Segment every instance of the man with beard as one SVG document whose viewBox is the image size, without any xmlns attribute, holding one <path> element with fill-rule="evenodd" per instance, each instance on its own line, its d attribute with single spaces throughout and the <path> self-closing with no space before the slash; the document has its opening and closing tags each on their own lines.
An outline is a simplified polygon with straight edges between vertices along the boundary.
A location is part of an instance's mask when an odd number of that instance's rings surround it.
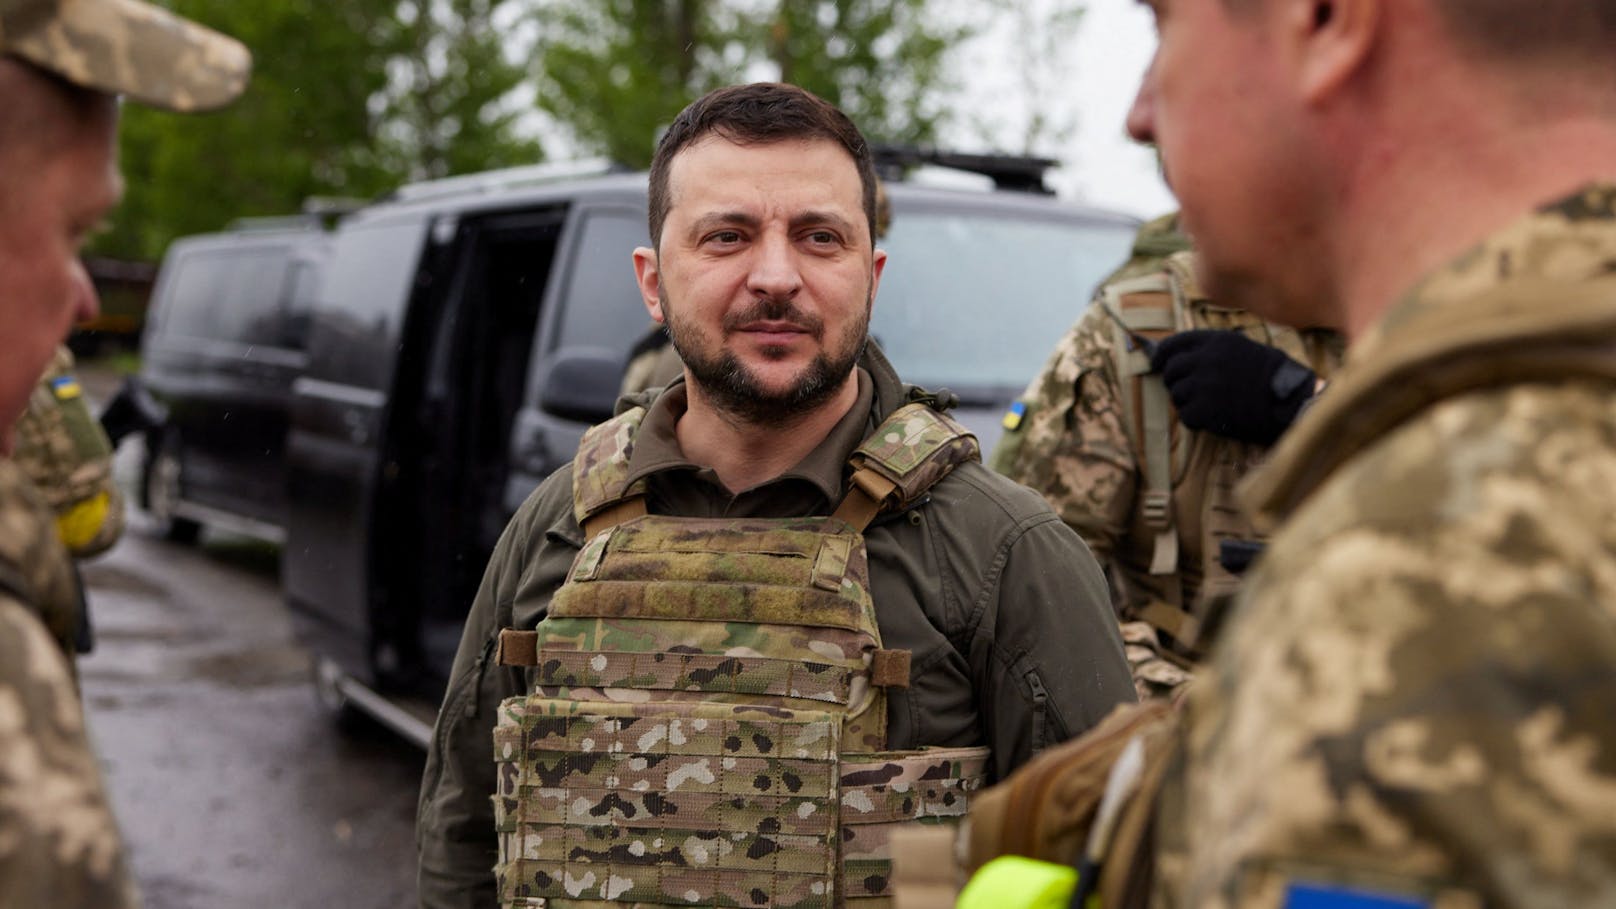
<svg viewBox="0 0 1616 909">
<path fill-rule="evenodd" d="M 1346 365 L 1255 476 L 1246 497 L 1259 522 L 1278 527 L 1214 646 L 1214 658 L 1187 698 L 1185 753 L 1169 773 L 1157 819 L 1163 906 L 1611 906 L 1616 894 L 1616 426 L 1616 1 L 1584 0 L 1152 0 L 1160 44 L 1128 119 L 1134 137 L 1159 145 L 1210 293 L 1287 324 L 1334 326 L 1348 337 Z"/>
<path fill-rule="evenodd" d="M 667 326 L 685 373 L 665 390 L 622 400 L 617 417 L 587 433 L 575 462 L 547 479 L 513 518 L 494 554 L 470 614 L 432 744 L 419 807 L 420 891 L 424 906 L 524 905 L 547 898 L 719 904 L 885 897 L 890 882 L 886 842 L 895 823 L 958 816 L 981 782 L 1005 775 L 1039 749 L 1087 729 L 1133 694 L 1099 567 L 1039 496 L 982 468 L 974 439 L 943 413 L 948 401 L 901 383 L 866 332 L 886 254 L 874 247 L 875 177 L 867 143 L 841 111 L 791 85 L 759 84 L 720 89 L 687 107 L 661 140 L 650 172 L 650 248 L 634 250 L 634 266 L 651 318 Z"/>
</svg>

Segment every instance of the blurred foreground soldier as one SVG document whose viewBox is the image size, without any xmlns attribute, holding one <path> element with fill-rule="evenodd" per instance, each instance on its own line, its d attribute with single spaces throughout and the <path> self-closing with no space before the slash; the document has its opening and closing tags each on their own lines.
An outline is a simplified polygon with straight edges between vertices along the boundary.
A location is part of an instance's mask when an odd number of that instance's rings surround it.
<svg viewBox="0 0 1616 909">
<path fill-rule="evenodd" d="M 182 109 L 215 106 L 240 93 L 249 59 L 241 45 L 134 0 L 0 0 L 0 455 L 0 537 L 0 763 L 0 907 L 123 907 L 136 902 L 115 824 L 108 810 L 97 764 L 86 739 L 83 718 L 68 664 L 38 618 L 76 595 L 76 585 L 51 512 L 12 459 L 13 428 L 72 321 L 94 315 L 96 301 L 77 257 L 81 243 L 118 199 L 122 188 L 115 162 L 116 92 L 150 104 Z"/>
<path fill-rule="evenodd" d="M 513 906 L 586 900 L 656 905 L 831 905 L 888 899 L 890 832 L 914 819 L 956 819 L 984 780 L 1005 775 L 1039 749 L 1085 730 L 1132 693 L 1100 571 L 1079 540 L 1038 497 L 981 466 L 974 439 L 942 412 L 945 401 L 901 382 L 866 333 L 886 254 L 874 248 L 874 169 L 863 136 L 837 109 L 791 85 L 757 84 L 715 91 L 684 110 L 662 140 L 651 169 L 650 248 L 633 253 L 649 314 L 667 327 L 686 367 L 664 392 L 623 400 L 618 416 L 587 433 L 575 463 L 549 477 L 516 515 L 496 550 L 470 615 L 428 759 L 420 808 L 421 894 L 425 906 L 491 906 Z"/>
<path fill-rule="evenodd" d="M 1155 0 L 1160 46 L 1128 120 L 1135 137 L 1158 144 L 1199 251 L 1207 291 L 1287 324 L 1336 326 L 1349 338 L 1347 364 L 1254 476 L 1248 501 L 1261 521 L 1278 527 L 1218 640 L 1206 676 L 1188 695 L 1182 766 L 1168 776 L 1158 818 L 1161 886 L 1169 904 L 1187 906 L 1587 906 L 1616 904 L 1616 468 L 1616 17 L 1613 0 L 1362 0 Z"/>
<path fill-rule="evenodd" d="M 1183 251 L 1152 257 L 1147 252 L 1171 250 L 1172 220 L 1147 223 L 1132 259 L 1101 288 L 1006 421 L 1007 434 L 994 456 L 994 468 L 1042 493 L 1112 573 L 1131 668 L 1141 696 L 1170 694 L 1184 684 L 1210 607 L 1234 592 L 1244 557 L 1259 545 L 1260 536 L 1235 499 L 1235 484 L 1257 464 L 1314 391 L 1316 374 L 1302 363 L 1317 361 L 1326 371 L 1334 358 L 1323 343 L 1207 298 L 1194 276 L 1194 254 Z"/>
</svg>

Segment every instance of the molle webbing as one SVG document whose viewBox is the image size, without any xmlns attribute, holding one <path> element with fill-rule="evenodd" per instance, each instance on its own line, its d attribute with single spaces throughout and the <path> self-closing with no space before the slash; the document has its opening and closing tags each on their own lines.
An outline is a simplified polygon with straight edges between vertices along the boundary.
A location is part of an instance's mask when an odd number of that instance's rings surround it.
<svg viewBox="0 0 1616 909">
<path fill-rule="evenodd" d="M 887 901 L 890 885 L 887 841 L 898 824 L 959 817 L 985 775 L 986 748 L 885 752 L 886 688 L 908 685 L 909 654 L 882 648 L 869 593 L 867 559 L 861 536 L 842 523 L 817 517 L 790 519 L 693 519 L 650 515 L 605 528 L 587 541 L 537 629 L 501 631 L 496 659 L 528 668 L 532 694 L 501 703 L 495 732 L 500 893 L 504 905 L 574 906 L 607 899 L 650 905 L 837 906 L 853 900 Z"/>
</svg>

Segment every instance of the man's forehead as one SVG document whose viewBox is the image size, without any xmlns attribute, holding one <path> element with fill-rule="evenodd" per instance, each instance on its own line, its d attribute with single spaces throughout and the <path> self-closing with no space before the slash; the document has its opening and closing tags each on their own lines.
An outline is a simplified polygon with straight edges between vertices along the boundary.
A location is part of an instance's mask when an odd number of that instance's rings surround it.
<svg viewBox="0 0 1616 909">
<path fill-rule="evenodd" d="M 716 134 L 709 134 L 693 142 L 673 157 L 669 169 L 670 203 L 674 206 L 694 187 L 702 197 L 741 196 L 774 182 L 782 187 L 799 186 L 806 191 L 817 191 L 829 201 L 839 195 L 836 190 L 851 185 L 857 198 L 847 200 L 854 205 L 862 203 L 857 165 L 851 154 L 837 142 L 824 137 L 805 137 L 758 143 L 737 142 Z M 717 169 L 724 179 L 714 179 L 705 174 L 698 181 L 688 179 L 692 167 Z"/>
</svg>

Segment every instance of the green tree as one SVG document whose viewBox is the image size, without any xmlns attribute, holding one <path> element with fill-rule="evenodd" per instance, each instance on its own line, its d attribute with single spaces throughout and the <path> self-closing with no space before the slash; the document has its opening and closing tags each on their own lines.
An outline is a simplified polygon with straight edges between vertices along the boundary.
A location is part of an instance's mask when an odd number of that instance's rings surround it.
<svg viewBox="0 0 1616 909">
<path fill-rule="evenodd" d="M 176 236 L 222 228 L 235 217 L 294 213 L 309 196 L 374 197 L 405 180 L 532 161 L 540 157 L 536 142 L 518 138 L 511 92 L 525 78 L 520 67 L 505 60 L 498 30 L 506 0 L 281 0 L 271 3 L 243 3 L 238 0 L 163 0 L 176 10 L 243 40 L 254 52 L 254 75 L 242 98 L 224 110 L 201 116 L 181 116 L 130 106 L 120 141 L 128 192 L 107 233 L 95 243 L 96 252 L 127 258 L 155 259 Z"/>
<path fill-rule="evenodd" d="M 873 141 L 912 143 L 933 141 L 948 111 L 947 100 L 952 88 L 945 63 L 949 51 L 970 35 L 969 27 L 948 23 L 935 0 L 780 0 L 764 17 L 761 45 L 783 81 L 799 85 L 839 105 Z"/>
<path fill-rule="evenodd" d="M 740 49 L 739 18 L 716 0 L 554 0 L 539 7 L 539 107 L 572 133 L 583 151 L 602 154 L 632 167 L 648 167 L 657 134 L 685 105 L 708 90 L 740 79 L 745 61 Z"/>
<path fill-rule="evenodd" d="M 394 75 L 383 112 L 385 150 L 410 179 L 423 179 L 536 162 L 543 157 L 538 141 L 518 134 L 518 121 L 523 112 L 514 102 L 515 91 L 527 81 L 526 64 L 507 59 L 507 32 L 518 20 L 516 6 L 503 0 L 404 0 L 397 8 L 398 54 L 393 57 Z"/>
</svg>

